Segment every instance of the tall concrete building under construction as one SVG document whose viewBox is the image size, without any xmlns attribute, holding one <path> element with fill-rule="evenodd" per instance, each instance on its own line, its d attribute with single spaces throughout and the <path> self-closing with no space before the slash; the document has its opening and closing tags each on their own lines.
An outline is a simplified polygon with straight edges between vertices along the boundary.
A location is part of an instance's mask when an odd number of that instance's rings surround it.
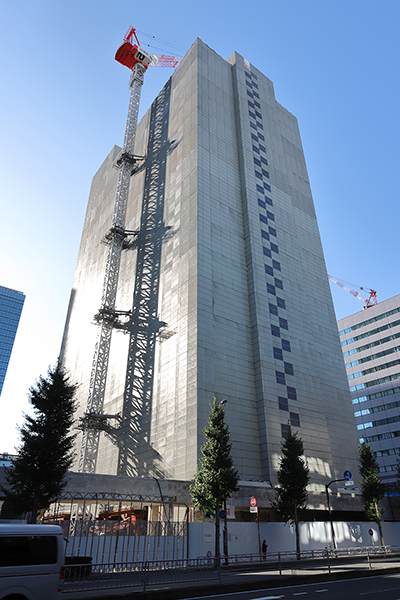
<svg viewBox="0 0 400 600">
<path fill-rule="evenodd" d="M 226 61 L 197 39 L 137 127 L 135 155 L 145 157 L 131 177 L 125 226 L 128 232 L 122 252 L 116 305 L 121 316 L 112 334 L 96 472 L 119 475 L 150 476 L 187 480 L 194 478 L 212 398 L 227 399 L 226 418 L 231 432 L 233 460 L 242 478 L 275 481 L 282 440 L 290 425 L 302 436 L 311 476 L 311 489 L 318 490 L 331 479 L 343 478 L 343 470 L 356 471 L 357 434 L 311 191 L 296 118 L 276 101 L 272 82 L 237 52 Z M 110 228 L 118 173 L 113 167 L 120 149 L 115 146 L 94 177 L 85 220 L 62 349 L 63 362 L 79 385 L 79 417 L 85 413 L 97 330 L 93 318 L 100 306 L 107 248 L 102 242 Z"/>
</svg>

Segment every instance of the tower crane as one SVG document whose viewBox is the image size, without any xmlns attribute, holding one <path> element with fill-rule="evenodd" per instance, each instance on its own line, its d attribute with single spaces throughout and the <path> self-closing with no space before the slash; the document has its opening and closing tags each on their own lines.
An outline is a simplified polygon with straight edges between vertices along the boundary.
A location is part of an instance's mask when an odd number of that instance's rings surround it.
<svg viewBox="0 0 400 600">
<path fill-rule="evenodd" d="M 359 292 L 352 289 L 345 285 L 345 284 L 334 277 L 328 274 L 328 278 L 334 283 L 343 289 L 351 294 L 359 300 L 363 302 L 365 305 L 363 308 L 365 309 L 377 304 L 377 294 L 376 290 L 364 288 L 365 287 L 359 287 L 359 290 L 363 291 L 369 294 L 369 296 L 367 299 L 360 294 Z"/>
<path fill-rule="evenodd" d="M 113 329 L 124 329 L 124 319 L 130 316 L 130 311 L 118 311 L 115 306 L 122 249 L 126 237 L 139 234 L 125 229 L 125 223 L 130 181 L 137 158 L 134 154 L 134 148 L 141 90 L 145 72 L 149 66 L 176 67 L 182 58 L 168 55 L 156 56 L 149 53 L 141 47 L 135 29 L 131 26 L 124 38 L 124 42 L 116 52 L 115 59 L 132 71 L 130 82 L 131 91 L 122 150 L 115 163 L 119 170 L 111 227 L 104 239 L 108 247 L 101 302 L 101 307 L 94 318 L 100 329 L 94 352 L 86 410 L 79 424 L 82 434 L 78 468 L 80 472 L 94 473 L 96 466 L 100 432 L 107 428 L 107 419 L 117 417 L 114 415 L 106 415 L 103 411 L 111 338 Z"/>
</svg>

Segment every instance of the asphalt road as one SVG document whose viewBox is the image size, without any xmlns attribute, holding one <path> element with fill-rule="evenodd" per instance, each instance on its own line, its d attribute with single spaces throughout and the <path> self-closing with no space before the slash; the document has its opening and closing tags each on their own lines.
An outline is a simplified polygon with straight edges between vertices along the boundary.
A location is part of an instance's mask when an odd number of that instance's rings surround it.
<svg viewBox="0 0 400 600">
<path fill-rule="evenodd" d="M 290 586 L 245 592 L 245 591 L 207 596 L 207 600 L 302 600 L 400 600 L 400 574 L 389 574 L 379 576 L 317 583 L 295 586 Z M 195 598 L 191 596 L 190 600 L 204 600 L 204 596 Z"/>
</svg>

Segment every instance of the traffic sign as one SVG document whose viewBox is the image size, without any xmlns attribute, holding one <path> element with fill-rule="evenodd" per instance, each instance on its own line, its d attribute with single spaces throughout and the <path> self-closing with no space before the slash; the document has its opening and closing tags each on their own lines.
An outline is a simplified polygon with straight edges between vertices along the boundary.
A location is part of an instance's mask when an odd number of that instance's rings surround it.
<svg viewBox="0 0 400 600">
<path fill-rule="evenodd" d="M 345 480 L 347 481 L 351 481 L 352 479 L 352 473 L 350 471 L 346 470 L 343 475 Z"/>
<path fill-rule="evenodd" d="M 257 505 L 257 501 L 256 496 L 255 498 L 254 496 L 250 498 L 250 506 L 252 507 L 256 507 Z"/>
<path fill-rule="evenodd" d="M 345 486 L 354 486 L 354 481 L 352 480 L 346 480 L 345 482 Z"/>
<path fill-rule="evenodd" d="M 371 529 L 370 528 L 368 532 L 371 537 L 373 537 L 374 533 L 375 532 Z"/>
<path fill-rule="evenodd" d="M 226 517 L 226 512 L 223 510 L 221 510 L 219 514 L 221 519 L 225 519 Z"/>
<path fill-rule="evenodd" d="M 258 507 L 256 506 L 250 506 L 250 513 L 258 513 Z"/>
</svg>

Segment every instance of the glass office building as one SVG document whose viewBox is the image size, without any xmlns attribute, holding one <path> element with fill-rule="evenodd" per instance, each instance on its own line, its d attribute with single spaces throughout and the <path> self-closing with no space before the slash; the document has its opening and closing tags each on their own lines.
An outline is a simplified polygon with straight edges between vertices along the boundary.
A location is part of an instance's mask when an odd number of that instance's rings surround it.
<svg viewBox="0 0 400 600">
<path fill-rule="evenodd" d="M 338 321 L 339 332 L 356 421 L 360 440 L 370 444 L 379 462 L 381 480 L 385 483 L 395 482 L 397 475 L 397 457 L 400 452 L 400 294 L 365 310 L 356 313 Z"/>
<path fill-rule="evenodd" d="M 22 310 L 25 299 L 25 295 L 21 292 L 0 286 L 0 394 L 1 394 L 9 362 Z"/>
</svg>

